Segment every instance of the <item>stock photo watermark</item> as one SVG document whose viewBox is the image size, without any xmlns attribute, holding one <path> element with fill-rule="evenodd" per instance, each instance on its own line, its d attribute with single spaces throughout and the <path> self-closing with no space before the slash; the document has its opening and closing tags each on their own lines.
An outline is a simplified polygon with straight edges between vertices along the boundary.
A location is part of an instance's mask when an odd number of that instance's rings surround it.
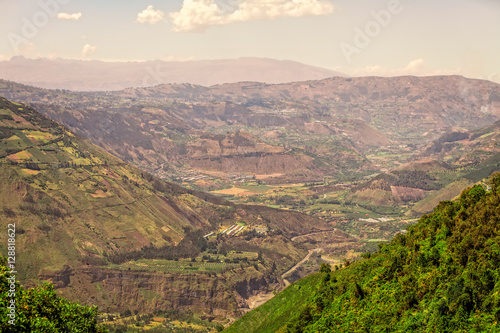
<svg viewBox="0 0 500 333">
<path fill-rule="evenodd" d="M 404 7 L 400 0 L 389 0 L 385 9 L 373 10 L 369 13 L 373 20 L 368 21 L 362 28 L 358 26 L 354 28 L 354 36 L 352 42 L 342 42 L 339 46 L 348 64 L 352 64 L 352 58 L 354 55 L 358 55 L 371 44 L 372 40 L 379 36 L 382 33 L 383 29 L 388 27 L 392 23 L 393 17 L 403 13 Z M 411 1 L 413 0 L 406 0 Z"/>
<path fill-rule="evenodd" d="M 144 87 L 157 85 L 166 82 L 166 80 L 168 76 L 168 72 L 162 71 L 159 64 L 157 64 L 154 68 L 150 66 L 145 67 L 148 74 L 144 77 L 142 84 Z"/>
<path fill-rule="evenodd" d="M 15 325 L 16 315 L 16 273 L 17 275 L 16 266 L 16 235 L 15 224 L 8 224 L 8 234 L 7 247 L 8 251 L 7 266 L 10 270 L 9 273 L 9 277 L 7 278 L 8 284 L 8 289 L 7 316 L 9 317 L 9 321 L 8 321 L 10 325 Z"/>
<path fill-rule="evenodd" d="M 218 7 L 224 12 L 233 12 L 238 9 L 242 0 L 216 0 L 215 2 Z"/>
<path fill-rule="evenodd" d="M 39 0 L 38 2 L 39 10 L 34 13 L 31 18 L 24 16 L 21 19 L 22 24 L 19 33 L 13 32 L 8 32 L 7 37 L 13 50 L 15 51 L 19 50 L 19 46 L 23 44 L 27 44 L 38 35 L 41 29 L 47 26 L 51 18 L 55 17 L 59 11 L 62 5 L 68 4 L 71 0 Z"/>
<path fill-rule="evenodd" d="M 147 73 L 144 77 L 142 81 L 142 86 L 144 87 L 158 85 L 166 82 L 169 75 L 168 71 L 163 71 L 160 65 L 157 64 L 156 66 L 147 66 L 145 69 Z M 239 9 L 240 5 L 244 0 L 215 0 L 215 3 L 219 9 L 224 13 L 231 13 Z"/>
</svg>

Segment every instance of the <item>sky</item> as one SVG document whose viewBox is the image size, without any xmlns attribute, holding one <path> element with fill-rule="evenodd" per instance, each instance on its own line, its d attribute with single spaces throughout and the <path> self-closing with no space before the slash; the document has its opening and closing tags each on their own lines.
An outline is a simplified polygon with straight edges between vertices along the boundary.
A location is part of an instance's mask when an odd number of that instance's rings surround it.
<svg viewBox="0 0 500 333">
<path fill-rule="evenodd" d="M 399 75 L 426 75 L 457 74 L 500 82 L 500 1 L 496 0 L 167 0 L 0 0 L 0 60 L 7 60 L 18 54 L 30 58 L 58 58 L 115 61 L 145 61 L 158 59 L 176 61 L 211 59 L 231 59 L 243 57 L 260 57 L 295 61 L 339 71 L 353 76 L 370 75 L 392 76 Z"/>
</svg>

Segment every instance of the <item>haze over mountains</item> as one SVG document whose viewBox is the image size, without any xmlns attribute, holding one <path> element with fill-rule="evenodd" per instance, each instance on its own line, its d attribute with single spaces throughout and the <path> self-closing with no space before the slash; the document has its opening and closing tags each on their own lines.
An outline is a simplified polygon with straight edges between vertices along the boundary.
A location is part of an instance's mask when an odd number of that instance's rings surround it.
<svg viewBox="0 0 500 333">
<path fill-rule="evenodd" d="M 0 333 L 38 332 L 49 333 L 307 333 L 325 332 L 500 333 L 500 56 L 500 1 L 414 1 L 256 0 L 74 1 L 55 0 L 0 1 L 3 37 L 0 41 L 0 218 L 5 231 L 0 238 Z M 85 305 L 71 306 L 62 298 Z"/>
<path fill-rule="evenodd" d="M 244 81 L 251 81 L 271 83 L 282 83 L 295 81 L 314 80 L 335 76 L 346 76 L 341 73 L 318 67 L 303 64 L 293 61 L 250 57 L 235 59 L 184 61 L 164 61 L 158 60 L 142 62 L 114 62 L 55 59 L 29 59 L 18 55 L 7 61 L 0 61 L 0 78 L 40 87 L 54 89 L 65 89 L 79 91 L 100 91 L 119 90 L 131 87 L 142 87 L 168 83 L 188 83 L 206 86 Z"/>
</svg>

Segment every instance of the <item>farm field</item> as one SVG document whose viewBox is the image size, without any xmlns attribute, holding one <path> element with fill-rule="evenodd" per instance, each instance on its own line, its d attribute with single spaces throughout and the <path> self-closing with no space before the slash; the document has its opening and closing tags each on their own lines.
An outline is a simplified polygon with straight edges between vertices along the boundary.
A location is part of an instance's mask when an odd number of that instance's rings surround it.
<svg viewBox="0 0 500 333">
<path fill-rule="evenodd" d="M 378 211 L 371 210 L 369 206 L 354 205 L 346 203 L 346 195 L 350 192 L 349 188 L 328 185 L 308 184 L 304 183 L 298 184 L 263 185 L 251 182 L 235 185 L 231 189 L 216 191 L 212 191 L 212 193 L 221 195 L 225 198 L 238 203 L 259 204 L 281 209 L 296 210 L 314 216 L 318 217 L 330 222 L 334 222 L 338 220 L 355 220 L 373 218 L 383 218 L 389 216 L 392 218 L 406 219 L 405 210 L 403 209 L 395 210 L 379 208 Z"/>
<path fill-rule="evenodd" d="M 176 260 L 150 259 L 141 259 L 127 262 L 120 264 L 110 264 L 104 267 L 106 268 L 124 270 L 146 271 L 159 272 L 191 273 L 198 272 L 220 272 L 243 266 L 247 266 L 252 265 L 257 262 L 258 253 L 253 252 L 231 251 L 225 255 L 214 253 L 206 252 L 194 258 L 188 259 L 183 258 Z"/>
</svg>

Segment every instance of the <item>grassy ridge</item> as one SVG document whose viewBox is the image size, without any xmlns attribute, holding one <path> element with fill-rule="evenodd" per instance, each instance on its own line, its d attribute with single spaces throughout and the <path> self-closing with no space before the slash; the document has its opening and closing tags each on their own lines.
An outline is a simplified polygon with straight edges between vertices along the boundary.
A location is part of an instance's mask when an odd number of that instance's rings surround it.
<svg viewBox="0 0 500 333">
<path fill-rule="evenodd" d="M 302 305 L 309 295 L 315 291 L 322 277 L 320 274 L 313 274 L 302 279 L 291 285 L 272 299 L 245 315 L 223 332 L 245 333 L 258 332 L 264 333 L 269 332 L 280 332 L 284 327 L 286 322 L 292 317 L 298 314 L 302 308 Z"/>
</svg>

